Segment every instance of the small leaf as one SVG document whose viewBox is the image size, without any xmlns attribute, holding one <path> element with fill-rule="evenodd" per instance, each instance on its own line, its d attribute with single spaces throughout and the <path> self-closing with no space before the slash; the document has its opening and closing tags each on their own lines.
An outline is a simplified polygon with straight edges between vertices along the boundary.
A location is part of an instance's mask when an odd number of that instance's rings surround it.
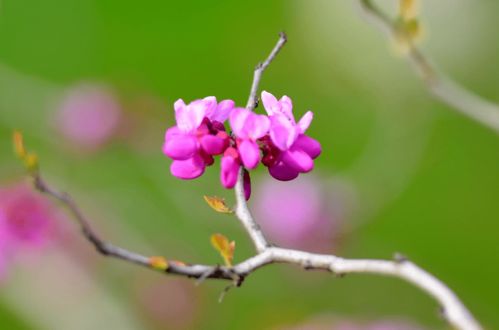
<svg viewBox="0 0 499 330">
<path fill-rule="evenodd" d="M 212 196 L 208 196 L 204 195 L 204 199 L 211 208 L 218 212 L 226 214 L 230 214 L 234 211 L 228 207 L 225 202 L 225 199 L 220 197 Z"/>
<path fill-rule="evenodd" d="M 14 131 L 12 139 L 13 139 L 13 145 L 15 154 L 23 161 L 24 165 L 28 171 L 32 172 L 36 172 L 38 168 L 38 158 L 36 154 L 27 151 L 25 147 L 22 133 L 19 131 Z"/>
<path fill-rule="evenodd" d="M 149 264 L 155 269 L 159 270 L 163 270 L 163 271 L 168 269 L 168 262 L 164 257 L 158 256 L 154 256 L 149 258 Z"/>
<path fill-rule="evenodd" d="M 38 158 L 36 154 L 34 153 L 29 153 L 24 157 L 24 161 L 26 168 L 30 171 L 36 171 L 38 168 Z"/>
<path fill-rule="evenodd" d="M 176 260 L 170 260 L 170 264 L 174 264 L 180 266 L 185 266 L 188 265 L 184 262 Z"/>
<path fill-rule="evenodd" d="M 21 132 L 17 130 L 13 132 L 13 145 L 15 154 L 21 159 L 24 159 L 27 153 L 24 145 L 23 136 Z"/>
<path fill-rule="evenodd" d="M 405 29 L 408 35 L 411 40 L 420 40 L 422 36 L 422 29 L 421 25 L 417 19 L 412 19 L 407 21 L 405 25 Z"/>
<path fill-rule="evenodd" d="M 220 254 L 224 260 L 226 266 L 231 267 L 234 253 L 235 249 L 235 241 L 233 241 L 229 242 L 229 240 L 226 236 L 216 233 L 218 234 L 213 234 L 211 237 L 211 242 L 213 246 Z"/>
<path fill-rule="evenodd" d="M 418 1 L 416 0 L 400 0 L 399 5 L 399 14 L 404 20 L 408 20 L 413 19 L 417 16 L 418 12 Z"/>
</svg>

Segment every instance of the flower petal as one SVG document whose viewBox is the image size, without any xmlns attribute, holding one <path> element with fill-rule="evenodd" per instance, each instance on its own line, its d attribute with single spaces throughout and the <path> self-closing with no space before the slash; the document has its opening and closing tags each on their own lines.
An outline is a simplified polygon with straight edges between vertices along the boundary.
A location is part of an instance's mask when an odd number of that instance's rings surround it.
<svg viewBox="0 0 499 330">
<path fill-rule="evenodd" d="M 203 159 L 198 155 L 193 155 L 195 156 L 186 160 L 174 160 L 170 166 L 170 170 L 173 175 L 181 179 L 189 180 L 190 179 L 194 179 L 202 175 L 205 169 L 205 165 Z"/>
<path fill-rule="evenodd" d="M 258 115 L 251 112 L 248 116 L 246 120 L 244 128 L 249 138 L 253 140 L 256 140 L 262 137 L 268 133 L 270 126 L 270 122 L 269 118 L 265 115 Z"/>
<path fill-rule="evenodd" d="M 175 115 L 178 127 L 180 131 L 187 133 L 192 133 L 199 127 L 203 120 L 206 114 L 207 106 L 203 100 L 197 100 L 192 102 L 186 106 L 181 106 L 180 100 L 175 103 L 176 109 Z M 179 103 L 179 105 L 176 104 Z"/>
<path fill-rule="evenodd" d="M 169 157 L 175 160 L 185 160 L 192 157 L 197 150 L 198 144 L 196 139 L 194 136 L 182 134 L 177 134 L 171 135 L 165 141 L 163 148 L 163 153 Z"/>
<path fill-rule="evenodd" d="M 282 161 L 287 165 L 297 171 L 303 173 L 309 172 L 313 169 L 314 165 L 312 158 L 303 150 L 297 149 L 293 147 L 289 150 L 285 151 L 282 156 Z"/>
<path fill-rule="evenodd" d="M 293 116 L 292 110 L 293 104 L 292 106 L 292 101 L 288 96 L 284 96 L 279 100 L 280 106 L 280 112 L 286 116 L 292 123 L 295 123 L 294 114 Z"/>
<path fill-rule="evenodd" d="M 252 113 L 248 110 L 243 108 L 235 108 L 231 113 L 229 117 L 229 122 L 233 132 L 237 137 L 244 139 L 248 138 L 248 135 L 246 130 L 245 129 L 245 125 L 247 117 Z"/>
<path fill-rule="evenodd" d="M 280 108 L 281 108 L 280 104 L 277 100 L 274 95 L 265 91 L 264 90 L 261 94 L 261 99 L 264 107 L 268 115 L 271 116 L 275 114 L 280 112 Z"/>
<path fill-rule="evenodd" d="M 227 147 L 228 147 L 229 141 L 228 136 L 225 138 L 213 135 L 204 135 L 201 139 L 201 145 L 203 149 L 207 154 L 211 155 L 215 155 L 222 154 Z"/>
<path fill-rule="evenodd" d="M 174 104 L 174 108 L 175 114 L 178 110 L 179 111 L 186 107 L 186 106 L 185 102 L 181 99 L 178 99 Z"/>
<path fill-rule="evenodd" d="M 221 182 L 224 187 L 229 189 L 234 187 L 237 181 L 240 165 L 238 161 L 230 155 L 223 155 L 221 162 L 221 171 L 220 178 Z"/>
<path fill-rule="evenodd" d="M 215 96 L 210 96 L 203 98 L 201 101 L 203 105 L 205 108 L 205 116 L 209 118 L 214 114 L 217 108 L 217 101 Z"/>
<path fill-rule="evenodd" d="M 215 111 L 208 117 L 213 121 L 217 121 L 222 123 L 226 121 L 228 118 L 231 112 L 234 108 L 235 103 L 231 100 L 222 100 L 218 105 Z"/>
<path fill-rule="evenodd" d="M 300 128 L 300 132 L 303 133 L 307 130 L 310 125 L 313 118 L 313 114 L 311 111 L 307 111 L 298 122 L 298 127 Z"/>
<path fill-rule="evenodd" d="M 245 200 L 248 201 L 250 199 L 251 193 L 251 180 L 249 172 L 246 170 L 244 170 L 243 177 L 243 187 L 245 196 Z"/>
<path fill-rule="evenodd" d="M 299 135 L 293 146 L 293 148 L 301 149 L 305 152 L 313 159 L 317 158 L 321 153 L 321 144 L 316 140 L 306 135 L 302 134 L 300 135 Z"/>
<path fill-rule="evenodd" d="M 271 176 L 278 180 L 283 181 L 289 181 L 295 179 L 299 174 L 299 172 L 297 171 L 285 164 L 282 161 L 269 168 L 269 172 Z"/>
<path fill-rule="evenodd" d="M 247 169 L 253 169 L 257 166 L 260 159 L 260 153 L 259 146 L 254 142 L 250 140 L 244 140 L 238 145 L 238 150 L 241 157 L 242 162 Z"/>
<path fill-rule="evenodd" d="M 270 117 L 271 124 L 270 131 L 270 136 L 273 143 L 281 150 L 285 150 L 289 149 L 296 139 L 298 133 L 296 128 L 283 114 L 277 114 Z"/>
</svg>

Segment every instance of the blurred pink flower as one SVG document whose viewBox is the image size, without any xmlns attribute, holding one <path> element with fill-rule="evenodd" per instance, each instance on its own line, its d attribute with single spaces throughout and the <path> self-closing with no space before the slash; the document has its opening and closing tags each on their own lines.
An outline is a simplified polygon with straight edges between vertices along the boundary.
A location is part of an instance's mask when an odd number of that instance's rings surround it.
<svg viewBox="0 0 499 330">
<path fill-rule="evenodd" d="M 54 233 L 53 213 L 47 203 L 39 196 L 34 193 L 31 188 L 24 184 L 19 184 L 10 187 L 0 188 L 0 276 L 5 274 L 9 263 L 14 258 L 17 253 L 27 249 L 36 251 L 45 246 Z"/>
<path fill-rule="evenodd" d="M 97 85 L 81 85 L 71 88 L 62 99 L 57 115 L 57 128 L 66 139 L 72 144 L 80 148 L 91 151 L 96 150 L 104 145 L 117 133 L 122 115 L 122 110 L 121 106 L 116 98 L 108 88 Z"/>
<path fill-rule="evenodd" d="M 138 302 L 141 312 L 144 313 L 145 319 L 156 324 L 154 328 L 163 329 L 195 329 L 200 311 L 200 301 L 199 290 L 195 290 L 191 282 L 184 279 L 169 279 L 165 281 L 165 279 L 144 282 L 141 277 L 137 293 Z"/>
<path fill-rule="evenodd" d="M 351 321 L 341 321 L 336 324 L 334 328 L 338 330 L 423 330 L 423 328 L 412 323 L 406 321 L 386 320 L 378 320 L 380 321 L 375 321 L 363 323 Z"/>
<path fill-rule="evenodd" d="M 331 210 L 321 189 L 323 183 L 314 176 L 300 176 L 296 180 L 284 183 L 268 179 L 258 184 L 258 189 L 255 195 L 254 209 L 257 219 L 262 228 L 272 242 L 285 247 L 297 248 L 320 252 L 328 252 L 339 243 L 334 240 L 338 235 L 338 230 L 343 220 L 341 216 L 335 216 L 341 213 L 336 210 Z"/>
<path fill-rule="evenodd" d="M 282 330 L 327 330 L 331 329 L 338 330 L 423 330 L 426 329 L 409 321 L 401 320 L 392 320 L 388 319 L 384 320 L 368 321 L 363 321 L 343 319 L 337 319 L 330 317 L 321 318 L 297 325 L 280 327 L 277 329 Z"/>
</svg>

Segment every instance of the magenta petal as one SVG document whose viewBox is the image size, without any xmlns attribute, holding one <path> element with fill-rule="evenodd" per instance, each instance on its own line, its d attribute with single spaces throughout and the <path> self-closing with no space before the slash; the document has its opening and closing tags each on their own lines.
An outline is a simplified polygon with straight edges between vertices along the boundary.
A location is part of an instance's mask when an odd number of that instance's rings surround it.
<svg viewBox="0 0 499 330">
<path fill-rule="evenodd" d="M 201 124 L 206 114 L 207 108 L 206 103 L 202 100 L 198 100 L 191 102 L 188 106 L 176 105 L 182 100 L 180 100 L 175 103 L 175 114 L 177 125 L 179 130 L 186 133 L 193 133 Z"/>
<path fill-rule="evenodd" d="M 261 99 L 264 107 L 268 115 L 271 116 L 279 112 L 280 112 L 280 104 L 275 97 L 275 96 L 265 91 L 264 90 L 261 94 Z"/>
<path fill-rule="evenodd" d="M 242 108 L 235 108 L 231 113 L 229 117 L 229 122 L 233 132 L 237 137 L 242 138 L 244 139 L 248 137 L 247 132 L 245 128 L 246 120 L 251 113 L 249 110 Z"/>
<path fill-rule="evenodd" d="M 173 175 L 181 179 L 185 179 L 187 180 L 196 178 L 200 176 L 204 173 L 205 168 L 205 164 L 203 160 L 199 155 L 195 155 L 195 156 L 186 160 L 174 160 L 170 166 L 170 170 Z"/>
<path fill-rule="evenodd" d="M 293 148 L 300 149 L 307 153 L 312 159 L 314 159 L 318 157 L 321 153 L 321 144 L 316 140 L 306 135 L 303 135 L 303 134 L 298 137 L 293 146 Z"/>
<path fill-rule="evenodd" d="M 178 128 L 177 126 L 173 126 L 173 127 L 168 128 L 165 133 L 165 141 L 176 135 L 183 134 Z"/>
<path fill-rule="evenodd" d="M 181 99 L 177 99 L 179 100 L 175 101 L 174 106 L 174 110 L 175 112 L 183 110 L 186 106 L 185 102 Z"/>
<path fill-rule="evenodd" d="M 213 135 L 204 135 L 201 139 L 201 145 L 203 149 L 207 154 L 211 155 L 215 155 L 222 154 L 228 146 L 229 140 Z"/>
<path fill-rule="evenodd" d="M 242 108 L 235 108 L 232 112 L 229 118 L 230 125 L 234 133 L 238 138 L 244 139 L 248 139 L 256 140 L 262 137 L 268 133 L 270 125 L 270 121 L 268 117 L 264 115 L 258 115 L 246 109 Z"/>
<path fill-rule="evenodd" d="M 193 156 L 197 149 L 197 143 L 196 138 L 190 135 L 177 134 L 168 136 L 163 146 L 163 153 L 169 157 L 175 160 L 185 160 Z"/>
<path fill-rule="evenodd" d="M 292 111 L 292 107 L 293 107 L 291 99 L 287 96 L 283 96 L 279 101 L 281 108 L 280 110 L 282 114 L 284 114 L 290 121 L 294 123 L 295 122 L 294 117 Z"/>
<path fill-rule="evenodd" d="M 206 113 L 209 114 L 213 113 L 216 110 L 217 106 L 217 101 L 215 96 L 209 96 L 202 99 L 202 101 L 203 102 L 206 109 Z"/>
<path fill-rule="evenodd" d="M 300 129 L 301 133 L 303 133 L 307 130 L 310 125 L 313 118 L 313 114 L 311 111 L 307 111 L 298 122 L 298 126 Z"/>
<path fill-rule="evenodd" d="M 243 179 L 243 185 L 245 197 L 245 198 L 247 202 L 250 198 L 251 194 L 251 181 L 249 172 L 246 170 L 244 170 Z"/>
<path fill-rule="evenodd" d="M 238 161 L 230 155 L 222 156 L 221 165 L 221 174 L 220 176 L 221 182 L 224 187 L 229 189 L 234 187 L 237 181 L 240 165 Z"/>
<path fill-rule="evenodd" d="M 310 171 L 313 169 L 314 165 L 312 158 L 304 151 L 300 149 L 296 149 L 294 146 L 289 150 L 285 151 L 282 155 L 282 161 L 287 165 L 291 167 L 295 170 L 299 172 L 305 173 Z"/>
<path fill-rule="evenodd" d="M 279 149 L 283 151 L 289 149 L 296 139 L 297 135 L 297 129 L 283 114 L 277 114 L 270 117 L 271 123 L 270 132 L 270 136 L 272 141 Z"/>
<path fill-rule="evenodd" d="M 251 113 L 246 119 L 244 128 L 247 136 L 253 140 L 256 140 L 262 137 L 268 133 L 270 126 L 270 122 L 269 118 L 265 115 L 259 115 Z"/>
<path fill-rule="evenodd" d="M 269 172 L 271 176 L 278 180 L 283 181 L 289 181 L 295 179 L 299 174 L 299 172 L 295 170 L 281 161 L 271 167 L 269 167 Z"/>
<path fill-rule="evenodd" d="M 217 121 L 221 123 L 225 122 L 228 118 L 231 112 L 234 108 L 235 103 L 231 100 L 222 100 L 218 105 L 216 109 L 213 113 L 209 118 L 213 121 Z"/>
<path fill-rule="evenodd" d="M 241 159 L 245 167 L 249 169 L 253 169 L 257 166 L 260 159 L 260 153 L 259 146 L 254 142 L 250 140 L 244 140 L 239 144 L 238 148 Z"/>
</svg>

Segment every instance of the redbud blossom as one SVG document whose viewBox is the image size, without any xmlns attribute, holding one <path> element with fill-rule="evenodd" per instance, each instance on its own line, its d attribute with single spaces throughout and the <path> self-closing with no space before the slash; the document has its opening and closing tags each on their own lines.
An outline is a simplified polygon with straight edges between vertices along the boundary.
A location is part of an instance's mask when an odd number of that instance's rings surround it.
<svg viewBox="0 0 499 330">
<path fill-rule="evenodd" d="M 121 106 L 116 98 L 108 88 L 96 85 L 82 85 L 70 89 L 63 98 L 57 114 L 57 128 L 66 139 L 67 141 L 80 148 L 91 151 L 98 149 L 107 143 L 117 132 L 122 115 L 122 110 Z"/>
<path fill-rule="evenodd" d="M 13 260 L 16 254 L 24 250 L 37 250 L 43 247 L 53 235 L 54 229 L 53 213 L 49 206 L 41 197 L 37 195 L 27 186 L 21 184 L 4 188 L 0 188 L 0 276 L 5 272 L 9 262 Z"/>
<path fill-rule="evenodd" d="M 172 175 L 182 179 L 193 179 L 202 175 L 206 167 L 214 163 L 214 156 L 222 155 L 220 178 L 222 185 L 226 188 L 233 188 L 236 184 L 241 168 L 244 168 L 244 189 L 247 200 L 251 193 L 249 170 L 255 169 L 261 161 L 267 167 L 271 175 L 278 180 L 285 181 L 296 178 L 301 173 L 306 173 L 312 170 L 314 166 L 313 160 L 321 154 L 321 143 L 304 134 L 313 119 L 313 114 L 309 110 L 296 124 L 292 111 L 292 100 L 284 95 L 279 101 L 270 93 L 262 92 L 262 101 L 268 115 L 256 114 L 244 108 L 234 108 L 234 101 L 227 100 L 217 103 L 216 98 L 212 96 L 186 104 L 180 99 L 174 103 L 176 121 L 177 125 L 166 130 L 163 153 L 174 160 L 170 168 Z M 227 133 L 224 124 L 228 118 L 232 132 Z"/>
<path fill-rule="evenodd" d="M 175 116 L 177 125 L 167 130 L 165 136 L 165 142 L 163 146 L 163 153 L 174 160 L 170 168 L 172 174 L 177 177 L 183 179 L 193 179 L 201 176 L 204 172 L 206 166 L 212 165 L 214 161 L 213 156 L 223 153 L 229 145 L 229 137 L 225 130 L 223 123 L 227 118 L 234 106 L 234 102 L 230 100 L 225 100 L 217 104 L 216 98 L 212 96 L 200 100 L 196 100 L 187 105 L 180 99 L 174 103 Z"/>
</svg>

